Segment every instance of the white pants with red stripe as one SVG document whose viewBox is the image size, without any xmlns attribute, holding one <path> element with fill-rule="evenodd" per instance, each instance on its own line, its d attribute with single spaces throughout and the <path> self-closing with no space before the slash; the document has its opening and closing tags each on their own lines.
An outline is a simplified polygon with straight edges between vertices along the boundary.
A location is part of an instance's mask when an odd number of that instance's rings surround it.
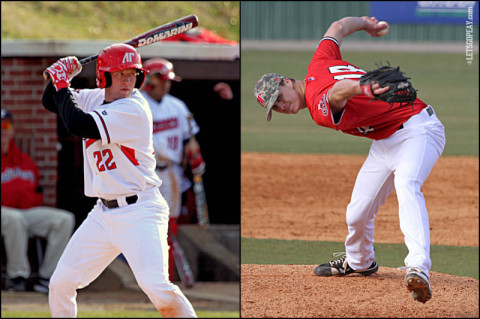
<svg viewBox="0 0 480 319">
<path fill-rule="evenodd" d="M 372 263 L 375 257 L 373 246 L 374 238 L 374 219 L 380 207 L 395 188 L 399 205 L 399 213 L 400 227 L 409 252 L 404 261 L 406 267 L 419 267 L 428 277 L 431 266 L 429 220 L 424 198 L 421 188 L 444 149 L 445 143 L 444 127 L 433 112 L 427 112 L 427 107 L 418 114 L 413 116 L 403 124 L 404 128 L 399 130 L 389 137 L 372 143 L 369 154 L 358 174 L 346 215 L 348 234 L 345 243 L 348 262 L 351 268 L 359 270 L 368 268 Z"/>
<path fill-rule="evenodd" d="M 110 209 L 98 201 L 85 220 L 73 235 L 61 257 L 50 281 L 49 303 L 52 317 L 77 317 L 76 289 L 84 288 L 97 278 L 110 263 L 121 253 L 125 256 L 139 285 L 163 317 L 196 317 L 193 307 L 178 287 L 170 282 L 168 276 L 168 254 L 167 235 L 169 216 L 168 206 L 156 187 L 139 193 L 137 203 L 127 205 L 123 200 L 124 206 Z"/>
</svg>

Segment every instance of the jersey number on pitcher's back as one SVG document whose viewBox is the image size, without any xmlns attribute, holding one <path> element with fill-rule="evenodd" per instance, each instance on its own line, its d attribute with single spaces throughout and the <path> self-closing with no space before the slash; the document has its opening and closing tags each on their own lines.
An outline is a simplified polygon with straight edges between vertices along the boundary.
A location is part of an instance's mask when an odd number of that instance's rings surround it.
<svg viewBox="0 0 480 319">
<path fill-rule="evenodd" d="M 355 67 L 351 65 L 339 65 L 337 66 L 330 66 L 329 69 L 330 73 L 334 74 L 337 73 L 352 72 L 352 73 L 356 72 L 360 72 L 360 74 L 358 73 L 352 74 L 348 74 L 336 75 L 332 77 L 336 80 L 341 80 L 349 78 L 359 78 L 365 74 L 366 72 L 363 70 Z"/>
</svg>

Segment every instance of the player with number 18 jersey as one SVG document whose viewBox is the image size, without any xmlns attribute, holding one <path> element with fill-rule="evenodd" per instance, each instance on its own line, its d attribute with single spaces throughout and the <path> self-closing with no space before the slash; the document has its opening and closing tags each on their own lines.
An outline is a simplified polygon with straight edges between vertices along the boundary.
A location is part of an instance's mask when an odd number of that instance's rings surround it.
<svg viewBox="0 0 480 319">
<path fill-rule="evenodd" d="M 344 79 L 358 80 L 366 72 L 352 64 L 342 60 L 339 46 L 336 40 L 330 37 L 323 37 L 309 65 L 307 74 L 305 78 L 306 82 L 305 95 L 307 106 L 314 121 L 318 125 L 335 129 L 351 135 L 362 136 L 377 140 L 387 138 L 397 131 L 404 122 L 427 107 L 425 103 L 417 98 L 412 107 L 406 107 L 398 103 L 388 104 L 383 101 L 372 99 L 364 95 L 358 95 L 348 99 L 344 109 L 334 116 L 330 109 L 328 98 L 328 92 L 337 81 Z"/>
<path fill-rule="evenodd" d="M 376 38 L 389 24 L 380 24 L 376 17 L 346 17 L 331 23 L 309 62 L 306 76 L 301 80 L 290 78 L 278 73 L 266 73 L 255 83 L 254 96 L 267 113 L 267 121 L 271 121 L 272 111 L 287 114 L 295 114 L 306 108 L 316 124 L 352 135 L 372 139 L 368 155 L 358 173 L 345 215 L 348 232 L 345 241 L 345 255 L 329 262 L 319 264 L 314 270 L 315 275 L 324 277 L 333 276 L 343 276 L 356 273 L 366 276 L 376 273 L 379 269 L 374 250 L 375 217 L 389 195 L 395 190 L 398 202 L 398 216 L 408 254 L 404 260 L 406 272 L 404 284 L 412 295 L 413 299 L 424 303 L 431 299 L 430 272 L 432 264 L 430 257 L 430 231 L 428 214 L 421 188 L 445 148 L 445 131 L 432 106 L 426 104 L 410 92 L 406 93 L 405 84 L 400 83 L 394 89 L 374 80 L 363 83 L 369 73 L 342 59 L 340 46 L 345 37 L 357 31 L 363 31 Z M 411 97 L 408 103 L 390 103 L 391 99 L 384 97 L 391 90 L 403 97 Z"/>
</svg>

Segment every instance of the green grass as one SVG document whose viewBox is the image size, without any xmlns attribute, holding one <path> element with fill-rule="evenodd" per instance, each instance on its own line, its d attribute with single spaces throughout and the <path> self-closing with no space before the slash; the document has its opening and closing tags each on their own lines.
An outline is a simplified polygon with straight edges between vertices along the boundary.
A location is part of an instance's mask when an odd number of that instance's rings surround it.
<svg viewBox="0 0 480 319">
<path fill-rule="evenodd" d="M 353 136 L 315 125 L 307 109 L 296 115 L 287 115 L 274 112 L 272 121 L 267 123 L 264 109 L 260 107 L 253 97 L 253 88 L 255 83 L 264 73 L 275 72 L 297 79 L 303 79 L 313 52 L 302 52 L 242 50 L 241 79 L 242 88 L 241 95 L 241 147 L 243 151 L 294 153 L 332 153 L 367 154 L 371 140 Z M 395 66 L 399 65 L 411 80 L 421 100 L 433 106 L 438 116 L 445 126 L 447 143 L 443 155 L 459 155 L 478 156 L 479 143 L 478 104 L 479 106 L 478 94 L 479 76 L 477 64 L 467 65 L 464 54 L 404 53 L 374 52 L 344 52 L 342 58 L 365 70 L 376 69 L 375 62 L 388 61 Z M 475 61 L 479 61 L 477 55 Z"/>
<path fill-rule="evenodd" d="M 101 39 L 126 40 L 153 28 L 190 14 L 197 14 L 200 25 L 227 39 L 239 41 L 239 1 L 109 1 L 2 1 L 1 5 L 2 13 L 2 24 L 1 33 L 2 39 Z"/>
<path fill-rule="evenodd" d="M 154 311 L 140 311 L 123 310 L 119 311 L 79 311 L 77 317 L 80 318 L 162 318 L 158 312 Z M 52 314 L 48 311 L 2 311 L 2 318 L 50 318 Z M 238 311 L 196 311 L 198 318 L 239 318 L 240 316 Z"/>
<path fill-rule="evenodd" d="M 312 265 L 327 262 L 333 259 L 332 253 L 345 251 L 344 243 L 337 242 L 315 241 L 261 239 L 242 238 L 241 245 L 241 264 L 283 264 Z M 475 278 L 479 279 L 479 247 L 459 247 L 453 246 L 431 245 L 432 271 L 455 275 Z M 377 260 L 380 266 L 397 268 L 405 265 L 403 261 L 408 252 L 405 245 L 401 244 L 392 244 L 376 243 L 374 245 Z"/>
</svg>

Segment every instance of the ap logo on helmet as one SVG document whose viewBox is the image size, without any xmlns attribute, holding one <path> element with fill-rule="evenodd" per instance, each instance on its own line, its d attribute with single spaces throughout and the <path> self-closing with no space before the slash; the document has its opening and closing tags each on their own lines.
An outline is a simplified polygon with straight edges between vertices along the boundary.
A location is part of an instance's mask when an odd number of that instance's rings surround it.
<svg viewBox="0 0 480 319">
<path fill-rule="evenodd" d="M 133 56 L 136 55 L 132 52 L 126 52 L 123 58 L 122 63 L 132 63 L 133 59 Z"/>
</svg>

